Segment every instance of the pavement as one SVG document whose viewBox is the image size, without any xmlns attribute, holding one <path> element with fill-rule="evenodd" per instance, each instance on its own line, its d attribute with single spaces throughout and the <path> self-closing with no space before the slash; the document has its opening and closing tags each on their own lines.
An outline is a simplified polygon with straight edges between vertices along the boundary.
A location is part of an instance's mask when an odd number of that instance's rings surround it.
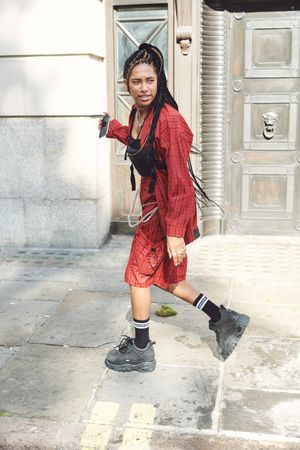
<svg viewBox="0 0 300 450">
<path fill-rule="evenodd" d="M 157 369 L 151 373 L 116 373 L 105 368 L 104 359 L 107 351 L 119 342 L 121 334 L 132 334 L 129 289 L 122 279 L 131 243 L 131 237 L 114 236 L 98 250 L 50 249 L 0 249 L 0 448 L 7 450 L 101 450 L 157 450 L 185 449 L 224 450 L 300 449 L 300 237 L 236 236 L 213 236 L 200 239 L 188 246 L 189 265 L 188 278 L 192 284 L 216 302 L 250 315 L 252 321 L 234 352 L 224 364 L 215 357 L 215 337 L 208 327 L 208 318 L 204 313 L 156 288 L 152 290 L 151 338 L 156 341 Z M 159 317 L 154 313 L 162 303 L 172 305 L 179 314 L 166 318 Z"/>
</svg>

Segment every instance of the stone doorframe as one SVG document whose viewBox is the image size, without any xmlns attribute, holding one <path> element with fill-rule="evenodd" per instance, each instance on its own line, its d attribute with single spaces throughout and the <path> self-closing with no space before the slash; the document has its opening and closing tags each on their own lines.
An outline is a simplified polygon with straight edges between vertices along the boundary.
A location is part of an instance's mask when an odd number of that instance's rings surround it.
<svg viewBox="0 0 300 450">
<path fill-rule="evenodd" d="M 204 188 L 210 198 L 216 202 L 223 210 L 225 206 L 225 157 L 226 139 L 225 135 L 226 123 L 226 32 L 224 4 L 222 0 L 210 1 L 208 6 L 205 0 L 201 0 L 200 15 L 201 31 L 199 69 L 199 100 L 198 127 L 197 134 L 199 138 L 202 155 L 201 161 L 198 165 L 197 171 L 204 183 Z M 204 206 L 200 214 L 202 235 L 215 234 L 223 234 L 224 215 L 221 209 L 215 206 Z"/>
</svg>

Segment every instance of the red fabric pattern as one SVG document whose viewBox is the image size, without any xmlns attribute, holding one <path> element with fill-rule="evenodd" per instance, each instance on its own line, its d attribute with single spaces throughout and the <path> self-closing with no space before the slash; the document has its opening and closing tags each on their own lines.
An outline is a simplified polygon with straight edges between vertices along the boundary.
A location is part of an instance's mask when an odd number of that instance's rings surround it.
<svg viewBox="0 0 300 450">
<path fill-rule="evenodd" d="M 175 266 L 172 259 L 170 261 L 167 250 L 167 246 L 166 235 L 161 223 L 160 215 L 157 212 L 148 222 L 139 224 L 133 241 L 129 258 L 125 273 L 125 281 L 130 285 L 140 287 L 148 287 L 154 284 L 166 290 L 169 284 L 175 284 L 185 279 L 187 267 L 187 257 L 180 266 Z M 150 178 L 141 178 L 140 193 L 140 198 L 143 205 L 156 201 L 155 194 L 148 194 Z M 143 208 L 143 213 L 145 214 L 154 207 L 150 205 Z"/>
<path fill-rule="evenodd" d="M 154 147 L 157 159 L 166 163 L 168 170 L 157 170 L 157 179 L 153 195 L 148 194 L 149 177 L 141 179 L 141 190 L 140 195 L 142 204 L 151 201 L 156 201 L 158 205 L 158 213 L 147 222 L 138 226 L 133 242 L 125 275 L 125 281 L 131 285 L 145 287 L 155 284 L 163 288 L 167 288 L 168 284 L 174 284 L 185 279 L 187 267 L 187 257 L 180 266 L 175 266 L 172 259 L 170 260 L 167 251 L 166 236 L 183 237 L 186 244 L 193 242 L 193 233 L 197 225 L 194 187 L 188 169 L 187 164 L 193 137 L 192 132 L 179 112 L 166 103 L 162 110 L 156 127 Z M 134 105 L 129 118 L 129 126 L 124 126 L 114 119 L 110 123 L 107 137 L 117 139 L 126 145 L 136 108 Z M 153 116 L 152 111 L 145 120 L 141 133 L 141 144 L 143 145 L 148 134 Z M 141 254 L 146 262 L 142 261 Z M 147 261 L 150 268 L 147 269 Z"/>
</svg>

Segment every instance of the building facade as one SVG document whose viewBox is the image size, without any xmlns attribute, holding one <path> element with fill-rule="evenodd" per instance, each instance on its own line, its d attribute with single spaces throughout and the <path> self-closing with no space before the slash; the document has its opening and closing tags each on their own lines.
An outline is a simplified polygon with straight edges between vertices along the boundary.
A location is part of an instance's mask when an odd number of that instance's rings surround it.
<svg viewBox="0 0 300 450">
<path fill-rule="evenodd" d="M 97 125 L 99 112 L 107 107 L 105 31 L 105 4 L 97 0 L 27 0 L 0 0 L 1 13 L 0 18 L 0 150 L 1 157 L 0 174 L 0 246 L 61 247 L 99 247 L 108 234 L 111 216 L 110 149 L 108 141 L 99 143 Z"/>
<path fill-rule="evenodd" d="M 201 147 L 202 155 L 193 158 L 194 169 L 204 182 L 207 194 L 222 207 L 205 206 L 199 214 L 201 234 L 277 234 L 300 235 L 300 151 L 299 147 L 300 39 L 300 14 L 298 1 L 168 0 L 141 2 L 137 0 L 75 0 L 28 2 L 0 0 L 2 8 L 1 22 L 0 123 L 1 136 L 0 201 L 1 206 L 0 245 L 51 247 L 99 247 L 111 231 L 117 233 L 130 232 L 126 220 L 133 194 L 130 190 L 128 162 L 124 161 L 124 147 L 117 143 L 98 139 L 97 126 L 99 113 L 107 111 L 126 124 L 131 101 L 123 85 L 122 70 L 125 59 L 143 40 L 157 45 L 164 52 L 169 87 L 194 133 L 194 142 Z"/>
</svg>

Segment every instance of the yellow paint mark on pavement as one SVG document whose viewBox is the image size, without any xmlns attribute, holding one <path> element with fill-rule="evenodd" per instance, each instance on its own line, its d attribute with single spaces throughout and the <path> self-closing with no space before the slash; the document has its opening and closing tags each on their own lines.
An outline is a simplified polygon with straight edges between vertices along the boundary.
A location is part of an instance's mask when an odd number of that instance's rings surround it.
<svg viewBox="0 0 300 450">
<path fill-rule="evenodd" d="M 90 420 L 94 423 L 88 423 L 81 437 L 81 450 L 103 450 L 105 449 L 110 437 L 112 429 L 112 424 L 117 414 L 119 408 L 119 404 L 111 402 L 97 402 L 94 406 L 92 411 Z"/>
<path fill-rule="evenodd" d="M 112 428 L 111 425 L 88 424 L 85 429 L 84 433 L 82 434 L 81 441 L 81 445 L 80 450 L 104 450 L 109 440 Z"/>
<path fill-rule="evenodd" d="M 125 430 L 122 443 L 119 448 L 121 450 L 132 450 L 136 449 L 141 450 L 146 450 L 150 449 L 150 442 L 152 433 L 151 430 L 144 430 L 140 428 L 143 424 L 148 426 L 153 424 L 156 410 L 153 405 L 149 404 L 133 404 L 130 412 L 129 421 Z M 135 423 L 139 428 L 134 428 Z"/>
<path fill-rule="evenodd" d="M 133 404 L 130 411 L 129 421 L 132 422 L 141 424 L 145 424 L 149 425 L 153 424 L 154 419 L 156 411 L 155 407 L 153 405 L 149 404 L 144 404 L 140 403 L 138 404 Z"/>
</svg>

